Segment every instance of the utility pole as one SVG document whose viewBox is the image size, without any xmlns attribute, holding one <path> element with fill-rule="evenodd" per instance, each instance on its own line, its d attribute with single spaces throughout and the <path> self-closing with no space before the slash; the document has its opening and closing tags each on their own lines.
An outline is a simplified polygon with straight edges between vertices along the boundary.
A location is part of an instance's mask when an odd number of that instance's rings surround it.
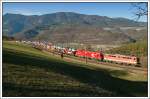
<svg viewBox="0 0 150 99">
<path fill-rule="evenodd" d="M 56 47 L 54 42 L 52 40 L 52 44 L 53 48 L 51 50 L 53 54 L 54 57 L 54 53 L 55 49 L 54 47 Z"/>
<path fill-rule="evenodd" d="M 87 52 L 86 54 L 87 47 L 85 45 L 85 59 L 87 65 Z"/>
</svg>

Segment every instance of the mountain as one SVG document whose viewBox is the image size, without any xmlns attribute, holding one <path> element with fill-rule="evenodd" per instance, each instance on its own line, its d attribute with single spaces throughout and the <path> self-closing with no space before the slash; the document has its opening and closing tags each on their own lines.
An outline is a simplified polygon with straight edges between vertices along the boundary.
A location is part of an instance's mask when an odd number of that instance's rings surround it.
<svg viewBox="0 0 150 99">
<path fill-rule="evenodd" d="M 3 15 L 3 35 L 9 36 L 13 36 L 20 39 L 26 39 L 37 40 L 35 39 L 42 40 L 46 40 L 58 42 L 69 42 L 83 43 L 110 44 L 117 44 L 129 42 L 133 42 L 144 38 L 147 36 L 147 30 L 146 32 L 147 27 L 145 22 L 138 22 L 124 18 L 110 18 L 105 16 L 91 15 L 86 15 L 77 13 L 69 12 L 58 12 L 56 13 L 40 15 L 32 15 L 28 16 L 19 14 L 10 14 L 10 13 Z"/>
</svg>

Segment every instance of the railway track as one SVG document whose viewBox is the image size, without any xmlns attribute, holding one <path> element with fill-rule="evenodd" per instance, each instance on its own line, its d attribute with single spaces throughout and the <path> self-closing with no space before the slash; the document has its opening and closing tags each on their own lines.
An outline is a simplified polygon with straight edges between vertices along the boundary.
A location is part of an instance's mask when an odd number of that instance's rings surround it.
<svg viewBox="0 0 150 99">
<path fill-rule="evenodd" d="M 90 64 L 88 63 L 97 64 L 101 64 L 107 67 L 110 67 L 115 68 L 113 67 L 118 68 L 125 69 L 126 70 L 133 73 L 138 73 L 136 72 L 145 73 L 143 74 L 148 75 L 148 69 L 146 68 L 141 67 L 137 67 L 130 65 L 121 64 L 115 63 L 106 62 L 102 62 L 94 60 L 87 59 L 87 62 L 86 61 L 86 59 L 85 58 L 77 57 L 69 55 L 66 55 L 65 53 L 65 59 L 67 56 L 68 60 L 72 61 L 70 60 L 77 60 L 82 62 L 86 62 L 84 63 Z M 33 46 L 32 45 L 33 48 L 38 49 L 42 51 L 50 53 L 50 54 L 59 56 L 61 56 L 57 54 L 59 53 L 53 53 L 40 48 Z"/>
<path fill-rule="evenodd" d="M 87 59 L 87 64 L 91 64 L 89 63 L 96 64 L 100 64 L 104 65 L 108 67 L 114 67 L 124 69 L 128 71 L 129 72 L 134 73 L 141 72 L 139 73 L 144 73 L 146 76 L 148 73 L 148 69 L 146 68 L 140 67 L 136 67 L 132 65 L 118 64 L 116 63 L 102 62 L 94 60 Z M 67 55 L 65 55 L 64 58 L 65 61 L 67 57 L 68 62 L 70 60 L 71 61 L 75 60 L 79 61 L 84 62 L 86 63 L 86 59 L 84 58 L 78 57 Z M 55 56 L 56 54 L 59 58 L 61 56 L 55 53 Z M 53 54 L 52 52 L 51 54 Z"/>
<path fill-rule="evenodd" d="M 87 63 L 100 64 L 104 65 L 108 67 L 114 67 L 115 66 L 117 68 L 123 69 L 131 73 L 135 73 L 139 72 L 145 74 L 143 75 L 148 75 L 148 71 L 147 68 L 137 67 L 130 66 L 117 64 L 113 63 L 103 62 L 97 62 L 93 60 L 88 60 L 88 62 Z M 85 62 L 85 59 L 77 59 L 83 62 Z"/>
<path fill-rule="evenodd" d="M 115 67 L 127 70 L 128 72 L 135 73 L 140 72 L 141 73 L 145 73 L 143 74 L 148 75 L 148 69 L 146 68 L 140 67 L 136 67 L 132 65 L 128 65 L 115 63 L 113 62 L 114 63 L 106 62 L 102 62 L 94 60 L 87 59 L 87 62 L 86 61 L 86 59 L 84 58 L 72 56 L 70 55 L 66 55 L 65 53 L 64 57 L 66 58 L 67 56 L 68 60 L 74 59 L 72 60 L 77 60 L 83 62 L 87 63 L 88 64 L 88 63 L 99 64 L 106 65 L 104 66 L 111 67 Z M 54 53 L 44 50 L 41 49 L 41 51 L 48 52 L 53 55 L 61 56 L 59 54 L 55 52 L 56 53 Z"/>
</svg>

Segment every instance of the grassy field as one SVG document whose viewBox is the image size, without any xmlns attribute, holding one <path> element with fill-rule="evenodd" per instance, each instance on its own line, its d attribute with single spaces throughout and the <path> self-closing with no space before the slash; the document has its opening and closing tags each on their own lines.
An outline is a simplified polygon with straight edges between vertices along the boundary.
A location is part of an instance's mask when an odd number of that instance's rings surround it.
<svg viewBox="0 0 150 99">
<path fill-rule="evenodd" d="M 17 96 L 72 96 L 101 96 L 105 97 L 114 96 L 147 96 L 148 92 L 147 85 L 147 79 L 140 76 L 138 76 L 138 80 L 135 79 L 137 79 L 137 75 L 131 77 L 124 78 L 124 76 L 129 76 L 129 73 L 125 70 L 119 70 L 102 68 L 98 68 L 92 64 L 88 64 L 76 62 L 75 61 L 70 62 L 63 60 L 59 57 L 51 55 L 33 48 L 31 46 L 23 44 L 18 44 L 14 42 L 4 41 L 3 42 L 3 66 L 2 83 L 3 81 L 2 92 L 3 96 L 12 96 L 10 97 Z"/>
</svg>

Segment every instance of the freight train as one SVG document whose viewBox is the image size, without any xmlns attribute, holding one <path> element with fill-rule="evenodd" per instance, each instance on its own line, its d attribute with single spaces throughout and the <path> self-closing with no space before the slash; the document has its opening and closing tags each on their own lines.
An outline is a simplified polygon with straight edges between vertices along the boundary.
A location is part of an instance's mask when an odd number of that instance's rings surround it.
<svg viewBox="0 0 150 99">
<path fill-rule="evenodd" d="M 141 64 L 139 62 L 139 58 L 135 56 L 128 55 L 127 57 L 127 55 L 113 54 L 104 54 L 102 51 L 98 52 L 94 52 L 80 49 L 74 50 L 76 49 L 68 48 L 64 48 L 57 46 L 55 46 L 50 43 L 45 42 L 29 41 L 22 41 L 23 43 L 32 44 L 33 47 L 41 50 L 45 50 L 50 52 L 54 52 L 60 54 L 58 53 L 63 52 L 64 54 L 77 56 L 78 57 L 86 57 L 91 59 L 95 59 L 105 62 L 111 62 L 125 64 L 137 65 Z"/>
</svg>

